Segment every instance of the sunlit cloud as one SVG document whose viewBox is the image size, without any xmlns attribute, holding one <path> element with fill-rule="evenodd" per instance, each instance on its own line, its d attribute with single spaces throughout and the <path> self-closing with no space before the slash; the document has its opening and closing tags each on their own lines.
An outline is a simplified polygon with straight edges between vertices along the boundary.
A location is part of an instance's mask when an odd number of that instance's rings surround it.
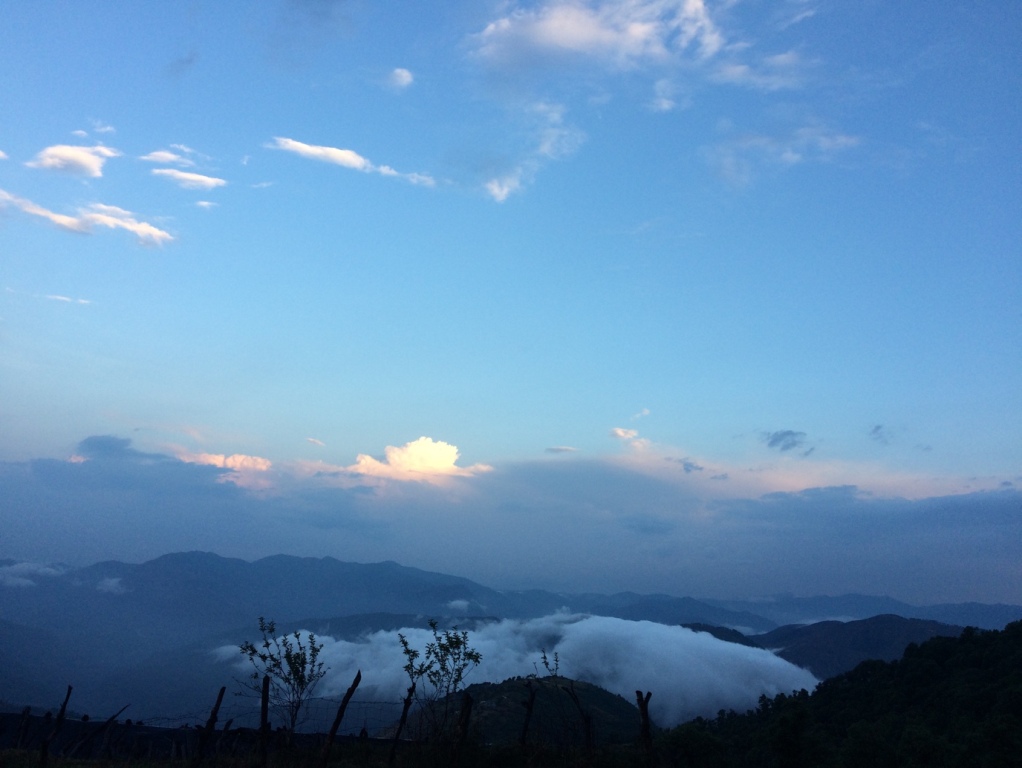
<svg viewBox="0 0 1022 768">
<path fill-rule="evenodd" d="M 329 163 L 367 173 L 378 173 L 382 175 L 398 177 L 417 185 L 434 186 L 436 181 L 429 175 L 417 173 L 401 173 L 386 165 L 376 165 L 353 150 L 326 146 L 308 144 L 284 137 L 274 137 L 274 144 L 267 144 L 269 148 L 284 150 L 306 158 Z"/>
<path fill-rule="evenodd" d="M 8 155 L 0 149 L 0 160 L 4 160 L 8 159 Z"/>
<path fill-rule="evenodd" d="M 637 430 L 618 427 L 610 429 L 610 436 L 616 439 L 627 440 L 636 438 L 639 434 Z"/>
<path fill-rule="evenodd" d="M 107 159 L 120 156 L 120 151 L 101 145 L 91 147 L 64 145 L 55 145 L 44 149 L 37 154 L 34 160 L 27 162 L 27 166 L 35 168 L 55 170 L 96 178 L 101 177 L 103 167 Z"/>
<path fill-rule="evenodd" d="M 207 210 L 218 206 L 220 204 L 210 201 L 204 201 L 197 201 L 195 204 L 196 206 Z"/>
<path fill-rule="evenodd" d="M 272 481 L 265 475 L 272 467 L 272 462 L 266 458 L 242 454 L 235 454 L 229 455 L 205 453 L 193 453 L 181 451 L 177 453 L 177 458 L 186 463 L 210 466 L 226 469 L 231 471 L 220 478 L 221 482 L 227 482 L 252 490 L 264 490 L 272 486 Z"/>
<path fill-rule="evenodd" d="M 156 150 L 138 158 L 144 161 L 153 162 L 163 164 L 175 164 L 184 167 L 195 166 L 194 162 L 188 158 L 174 152 L 167 150 Z"/>
<path fill-rule="evenodd" d="M 454 476 L 466 477 L 489 471 L 493 468 L 483 464 L 476 464 L 469 467 L 460 467 L 456 465 L 460 454 L 457 447 L 448 443 L 423 436 L 400 447 L 390 446 L 385 447 L 385 459 L 381 461 L 367 454 L 359 454 L 356 458 L 356 463 L 346 468 L 350 472 L 363 475 L 401 480 L 422 481 L 427 482 Z"/>
<path fill-rule="evenodd" d="M 476 38 L 478 56 L 496 64 L 518 64 L 540 54 L 574 55 L 599 59 L 617 67 L 631 67 L 648 62 L 662 62 L 694 48 L 699 58 L 709 58 L 722 48 L 724 40 L 702 0 L 632 0 L 628 2 L 582 2 L 578 0 L 552 0 L 531 9 L 512 4 L 510 13 L 488 24 Z"/>
<path fill-rule="evenodd" d="M 411 85 L 414 81 L 413 75 L 408 69 L 402 68 L 395 68 L 391 73 L 389 79 L 390 85 L 398 89 L 404 89 Z"/>
<path fill-rule="evenodd" d="M 226 185 L 227 181 L 223 179 L 204 175 L 196 173 L 180 171 L 175 169 L 152 169 L 151 174 L 170 179 L 184 189 L 209 190 Z"/>
<path fill-rule="evenodd" d="M 103 227 L 113 229 L 122 229 L 135 234 L 141 244 L 152 245 L 161 245 L 174 239 L 169 233 L 146 222 L 137 220 L 132 213 L 118 207 L 96 203 L 80 209 L 76 216 L 55 213 L 26 199 L 18 197 L 0 189 L 0 207 L 12 206 L 27 214 L 42 218 L 65 230 L 85 234 L 91 233 L 94 227 Z"/>
</svg>

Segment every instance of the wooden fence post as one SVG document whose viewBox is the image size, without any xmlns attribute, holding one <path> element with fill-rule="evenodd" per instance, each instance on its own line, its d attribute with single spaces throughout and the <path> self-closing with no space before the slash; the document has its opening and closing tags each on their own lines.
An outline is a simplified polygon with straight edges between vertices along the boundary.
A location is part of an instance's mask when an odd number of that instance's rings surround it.
<svg viewBox="0 0 1022 768">
<path fill-rule="evenodd" d="M 53 728 L 49 735 L 43 738 L 40 750 L 40 760 L 39 764 L 40 768 L 46 768 L 48 759 L 49 749 L 50 743 L 58 734 L 63 724 L 65 717 L 67 705 L 73 689 L 72 686 L 68 685 L 66 696 L 61 706 Z"/>
<path fill-rule="evenodd" d="M 337 732 L 343 719 L 346 709 L 350 701 L 361 681 L 361 671 L 357 670 L 356 676 L 354 678 L 352 683 L 347 690 L 340 704 L 326 741 L 322 748 L 320 760 L 321 768 L 326 768 L 330 750 L 334 741 Z"/>
<path fill-rule="evenodd" d="M 196 768 L 199 764 L 204 754 L 207 743 L 215 728 L 219 710 L 226 691 L 226 687 L 221 687 L 216 701 L 205 726 L 199 733 L 197 739 L 196 750 L 192 762 L 192 768 Z"/>
</svg>

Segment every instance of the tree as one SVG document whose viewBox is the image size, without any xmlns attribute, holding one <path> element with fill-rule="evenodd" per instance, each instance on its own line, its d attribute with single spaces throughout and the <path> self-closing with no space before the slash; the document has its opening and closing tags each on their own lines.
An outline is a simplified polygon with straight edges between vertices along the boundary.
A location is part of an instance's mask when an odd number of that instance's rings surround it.
<svg viewBox="0 0 1022 768">
<path fill-rule="evenodd" d="M 259 629 L 263 640 L 258 647 L 247 640 L 239 646 L 240 651 L 252 664 L 253 670 L 247 681 L 241 682 L 245 687 L 259 695 L 262 691 L 262 679 L 264 675 L 270 678 L 270 704 L 281 718 L 291 734 L 301 722 L 301 714 L 327 670 L 318 659 L 324 644 L 316 642 L 315 634 L 310 632 L 304 641 L 300 631 L 277 636 L 275 623 L 259 616 Z"/>
<path fill-rule="evenodd" d="M 429 625 L 433 638 L 432 642 L 428 642 L 423 653 L 413 648 L 403 634 L 398 635 L 406 661 L 404 669 L 415 689 L 414 694 L 420 705 L 432 738 L 449 736 L 452 709 L 457 705 L 455 694 L 462 689 L 465 677 L 481 661 L 482 655 L 469 645 L 469 633 L 456 627 L 439 631 L 437 620 L 430 620 Z"/>
</svg>

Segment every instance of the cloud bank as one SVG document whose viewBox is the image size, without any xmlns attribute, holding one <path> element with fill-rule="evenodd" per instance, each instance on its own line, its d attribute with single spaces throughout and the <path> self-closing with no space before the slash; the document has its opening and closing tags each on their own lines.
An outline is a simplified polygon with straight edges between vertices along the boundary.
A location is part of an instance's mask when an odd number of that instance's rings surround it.
<svg viewBox="0 0 1022 768">
<path fill-rule="evenodd" d="M 540 664 L 540 653 L 558 654 L 560 675 L 596 684 L 633 702 L 635 689 L 652 692 L 650 715 L 659 726 L 671 726 L 698 716 L 711 716 L 721 709 L 747 710 L 755 707 L 758 696 L 814 688 L 817 681 L 811 674 L 764 650 L 723 642 L 707 634 L 650 622 L 561 613 L 530 620 L 507 620 L 483 624 L 470 631 L 470 645 L 482 654 L 482 662 L 467 679 L 467 683 L 494 682 L 535 673 L 548 674 Z M 395 701 L 402 699 L 408 683 L 397 632 L 404 634 L 412 647 L 422 649 L 433 639 L 428 629 L 406 628 L 396 631 L 380 631 L 354 642 L 318 636 L 325 646 L 319 658 L 330 668 L 319 692 L 325 696 L 341 696 L 359 668 L 363 675 L 359 696 L 378 700 Z M 232 659 L 238 655 L 236 646 L 219 649 L 222 658 Z"/>
<path fill-rule="evenodd" d="M 164 453 L 139 451 L 121 437 L 95 437 L 82 441 L 68 460 L 42 459 L 24 463 L 0 463 L 1 557 L 36 561 L 44 551 L 50 560 L 85 564 L 108 559 L 142 560 L 174 551 L 205 550 L 249 560 L 280 553 L 368 562 L 390 560 L 425 569 L 459 574 L 497 588 L 542 588 L 563 591 L 642 592 L 725 598 L 777 594 L 883 594 L 918 604 L 966 601 L 1022 603 L 1022 493 L 1015 487 L 912 499 L 871 494 L 854 486 L 805 487 L 792 491 L 756 491 L 763 472 L 727 467 L 682 453 L 664 457 L 651 448 L 614 457 L 589 458 L 570 452 L 539 460 L 490 467 L 459 467 L 457 447 L 427 437 L 389 448 L 383 459 L 366 457 L 349 466 L 267 460 L 243 454 L 196 453 L 191 462 Z M 815 463 L 810 458 L 792 457 L 793 467 Z"/>
</svg>

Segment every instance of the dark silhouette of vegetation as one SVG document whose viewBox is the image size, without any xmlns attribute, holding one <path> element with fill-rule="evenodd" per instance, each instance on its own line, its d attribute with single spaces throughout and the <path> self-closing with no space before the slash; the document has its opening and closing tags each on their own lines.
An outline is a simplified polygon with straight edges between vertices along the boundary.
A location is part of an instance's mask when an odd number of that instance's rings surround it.
<svg viewBox="0 0 1022 768">
<path fill-rule="evenodd" d="M 453 713 L 460 702 L 455 695 L 463 689 L 465 677 L 481 662 L 481 654 L 469 645 L 469 633 L 456 627 L 440 631 L 436 620 L 429 620 L 433 640 L 427 643 L 423 652 L 413 648 L 403 634 L 398 635 L 406 662 L 404 669 L 412 685 L 408 692 L 420 705 L 419 716 L 426 729 L 425 735 L 433 739 L 444 739 L 450 737 L 453 724 Z"/>
<path fill-rule="evenodd" d="M 252 694 L 262 696 L 264 676 L 270 679 L 269 704 L 281 718 L 288 733 L 294 733 L 301 720 L 302 712 L 326 672 L 325 665 L 317 660 L 324 644 L 316 642 L 315 634 L 310 633 L 305 641 L 300 631 L 277 636 L 275 623 L 259 616 L 259 629 L 263 641 L 257 646 L 247 640 L 239 646 L 240 651 L 251 663 L 253 670 L 248 680 L 239 682 Z"/>
<path fill-rule="evenodd" d="M 1009 766 L 1022 764 L 1022 622 L 1014 622 L 1000 632 L 967 628 L 959 638 L 936 637 L 920 645 L 910 644 L 900 661 L 865 661 L 851 671 L 822 682 L 811 696 L 806 690 L 760 699 L 758 708 L 743 715 L 722 711 L 715 720 L 698 719 L 665 733 L 660 740 L 660 752 L 668 766 L 761 766 L 765 767 L 832 766 Z"/>
<path fill-rule="evenodd" d="M 560 678 L 518 678 L 452 690 L 448 697 L 458 713 L 442 741 L 402 741 L 396 750 L 389 739 L 344 737 L 330 749 L 322 734 L 281 734 L 271 742 L 268 765 L 273 768 L 315 766 L 417 766 L 424 765 L 555 766 L 572 765 L 602 767 L 657 765 L 666 768 L 798 768 L 935 766 L 939 768 L 1022 766 L 1022 622 L 1014 622 L 1001 631 L 965 630 L 959 638 L 938 637 L 907 648 L 902 658 L 894 662 L 870 661 L 820 684 L 813 693 L 803 690 L 760 699 L 757 707 L 744 714 L 722 711 L 713 719 L 700 718 L 663 732 L 651 728 L 652 751 L 646 736 L 648 721 L 638 716 L 633 705 L 593 686 Z M 204 727 L 173 729 L 142 728 L 139 724 L 75 720 L 60 716 L 0 715 L 0 765 L 9 768 L 92 766 L 179 766 L 215 763 L 220 768 L 251 768 L 260 735 L 252 729 L 215 729 L 219 698 Z M 574 744 L 539 741 L 540 727 L 565 727 L 553 714 L 559 705 L 558 696 L 570 709 L 591 715 L 592 732 L 578 734 Z M 608 726 L 600 713 L 610 708 L 612 698 L 629 707 L 624 744 L 599 738 Z M 429 663 L 441 653 L 439 645 L 420 661 L 420 655 L 405 654 L 412 671 L 428 682 Z M 452 629 L 461 650 L 452 657 L 465 665 L 460 680 L 473 663 L 467 636 Z M 635 692 L 641 710 L 650 703 L 651 693 Z M 523 705 L 531 712 L 532 726 L 522 729 Z M 436 643 L 450 638 L 434 628 Z M 359 680 L 358 675 L 345 698 L 349 700 Z"/>
</svg>

